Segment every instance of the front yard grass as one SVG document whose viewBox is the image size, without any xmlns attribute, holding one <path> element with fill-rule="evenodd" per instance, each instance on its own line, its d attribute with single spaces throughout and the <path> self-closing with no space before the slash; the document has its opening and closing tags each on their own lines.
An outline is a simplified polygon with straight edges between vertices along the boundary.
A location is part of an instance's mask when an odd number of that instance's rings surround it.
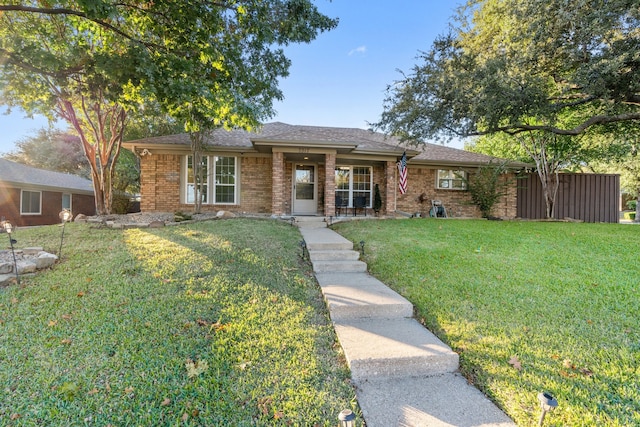
<svg viewBox="0 0 640 427">
<path fill-rule="evenodd" d="M 23 278 L 21 283 L 0 290 L 0 425 L 17 426 L 163 426 L 259 426 L 272 425 L 333 426 L 341 409 L 354 408 L 354 392 L 318 287 L 307 263 L 301 262 L 298 231 L 290 225 L 274 221 L 238 219 L 206 222 L 159 229 L 112 230 L 80 224 L 67 224 L 61 262 L 49 271 Z M 61 228 L 55 226 L 15 230 L 18 247 L 41 246 L 53 253 L 59 248 Z M 0 234 L 0 246 L 5 247 L 6 234 Z"/>
<path fill-rule="evenodd" d="M 418 319 L 460 354 L 461 369 L 466 377 L 495 401 L 521 426 L 537 425 L 540 412 L 537 394 L 545 390 L 557 397 L 560 406 L 545 419 L 545 426 L 640 426 L 640 260 L 638 250 L 640 227 L 628 225 L 528 222 L 509 222 L 414 219 L 410 220 L 358 221 L 334 225 L 334 229 L 354 242 L 365 241 L 365 260 L 371 273 L 403 295 L 415 305 Z"/>
</svg>

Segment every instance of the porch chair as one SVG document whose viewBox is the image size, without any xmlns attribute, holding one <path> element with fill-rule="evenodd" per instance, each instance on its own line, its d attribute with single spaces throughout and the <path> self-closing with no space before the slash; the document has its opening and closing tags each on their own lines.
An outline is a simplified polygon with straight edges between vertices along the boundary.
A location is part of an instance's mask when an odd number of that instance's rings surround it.
<svg viewBox="0 0 640 427">
<path fill-rule="evenodd" d="M 432 217 L 441 218 L 446 218 L 448 217 L 446 209 L 440 200 L 432 200 L 432 207 L 429 213 L 431 218 Z"/>
<path fill-rule="evenodd" d="M 348 204 L 348 200 L 343 198 L 340 196 L 336 195 L 335 198 L 335 208 L 336 216 L 339 216 L 341 211 L 343 210 L 347 213 Z"/>
<path fill-rule="evenodd" d="M 366 196 L 356 196 L 358 197 L 354 197 L 353 211 L 353 215 L 357 217 L 357 209 L 362 209 L 364 212 L 364 216 L 367 216 L 366 210 L 367 208 Z"/>
</svg>

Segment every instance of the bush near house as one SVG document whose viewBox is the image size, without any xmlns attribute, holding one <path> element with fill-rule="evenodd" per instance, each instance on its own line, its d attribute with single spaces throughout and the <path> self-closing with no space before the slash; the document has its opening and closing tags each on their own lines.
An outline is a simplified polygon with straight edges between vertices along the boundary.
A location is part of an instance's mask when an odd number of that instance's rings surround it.
<svg viewBox="0 0 640 427">
<path fill-rule="evenodd" d="M 413 219 L 403 220 L 339 223 L 333 227 L 354 242 L 365 241 L 367 246 L 366 259 L 370 272 L 406 297 L 415 305 L 418 318 L 460 354 L 461 369 L 466 377 L 493 399 L 521 426 L 537 425 L 540 409 L 537 394 L 546 390 L 558 399 L 559 407 L 545 418 L 545 426 L 640 426 L 640 395 L 638 363 L 640 359 L 640 287 L 637 250 L 629 250 L 629 242 L 640 240 L 640 227 L 627 225 L 547 222 L 500 222 L 472 220 Z"/>
</svg>

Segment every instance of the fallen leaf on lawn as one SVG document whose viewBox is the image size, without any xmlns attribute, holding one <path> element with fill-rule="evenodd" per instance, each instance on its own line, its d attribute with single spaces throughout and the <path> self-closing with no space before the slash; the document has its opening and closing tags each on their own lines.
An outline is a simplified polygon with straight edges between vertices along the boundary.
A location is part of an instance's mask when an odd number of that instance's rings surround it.
<svg viewBox="0 0 640 427">
<path fill-rule="evenodd" d="M 125 388 L 125 393 L 127 393 L 128 394 L 133 392 L 134 391 L 134 387 L 129 387 Z"/>
<path fill-rule="evenodd" d="M 563 367 L 564 367 L 568 369 L 574 369 L 575 367 L 570 359 L 564 359 L 563 363 Z"/>
<path fill-rule="evenodd" d="M 197 319 L 197 321 L 196 321 L 198 325 L 203 326 L 207 326 L 208 324 L 208 322 L 202 319 Z"/>
<path fill-rule="evenodd" d="M 85 294 L 85 292 L 81 291 L 77 293 L 77 297 L 83 297 Z"/>
<path fill-rule="evenodd" d="M 56 326 L 57 324 L 57 320 L 51 320 L 48 322 L 48 326 L 51 327 Z"/>
<path fill-rule="evenodd" d="M 186 413 L 185 412 L 182 416 L 182 418 L 181 418 L 183 422 L 185 422 L 189 419 L 189 415 Z"/>
<path fill-rule="evenodd" d="M 12 420 L 16 420 L 20 418 L 21 416 L 21 415 L 17 413 L 13 413 L 12 415 L 11 413 L 10 419 Z"/>
<path fill-rule="evenodd" d="M 16 298 L 12 298 L 11 301 L 11 303 L 16 304 L 20 301 Z"/>
<path fill-rule="evenodd" d="M 275 412 L 274 417 L 276 419 L 282 419 L 284 417 L 284 413 L 280 411 L 276 411 L 278 412 Z"/>
<path fill-rule="evenodd" d="M 516 370 L 520 371 L 522 368 L 521 362 L 519 360 L 517 356 L 513 356 L 509 359 L 508 363 L 513 366 Z"/>
<path fill-rule="evenodd" d="M 197 409 L 193 409 L 191 413 L 192 417 L 198 417 L 199 415 L 199 410 Z"/>
<path fill-rule="evenodd" d="M 587 368 L 580 368 L 579 371 L 584 375 L 588 377 L 592 376 L 593 374 L 593 372 Z"/>
<path fill-rule="evenodd" d="M 161 402 L 161 406 L 167 406 L 171 403 L 171 399 L 167 398 L 166 398 Z"/>
<path fill-rule="evenodd" d="M 68 338 L 61 340 L 61 344 L 70 345 L 72 342 L 72 340 Z"/>
<path fill-rule="evenodd" d="M 88 392 L 88 395 L 94 395 L 100 392 L 99 391 L 97 388 L 94 388 Z"/>
<path fill-rule="evenodd" d="M 591 325 L 592 323 L 593 325 L 593 321 L 589 319 L 588 318 L 587 323 Z"/>
<path fill-rule="evenodd" d="M 65 320 L 69 320 L 73 317 L 69 314 L 64 314 L 60 317 L 63 317 L 61 318 Z"/>
</svg>

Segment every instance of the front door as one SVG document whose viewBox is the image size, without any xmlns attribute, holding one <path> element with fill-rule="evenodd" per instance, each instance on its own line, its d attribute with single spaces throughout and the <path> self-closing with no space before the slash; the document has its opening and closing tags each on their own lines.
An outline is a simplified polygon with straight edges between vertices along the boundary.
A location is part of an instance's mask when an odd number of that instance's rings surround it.
<svg viewBox="0 0 640 427">
<path fill-rule="evenodd" d="M 300 215 L 315 215 L 317 212 L 317 194 L 316 169 L 315 165 L 301 164 L 296 164 L 294 168 L 293 189 L 293 213 Z"/>
</svg>

